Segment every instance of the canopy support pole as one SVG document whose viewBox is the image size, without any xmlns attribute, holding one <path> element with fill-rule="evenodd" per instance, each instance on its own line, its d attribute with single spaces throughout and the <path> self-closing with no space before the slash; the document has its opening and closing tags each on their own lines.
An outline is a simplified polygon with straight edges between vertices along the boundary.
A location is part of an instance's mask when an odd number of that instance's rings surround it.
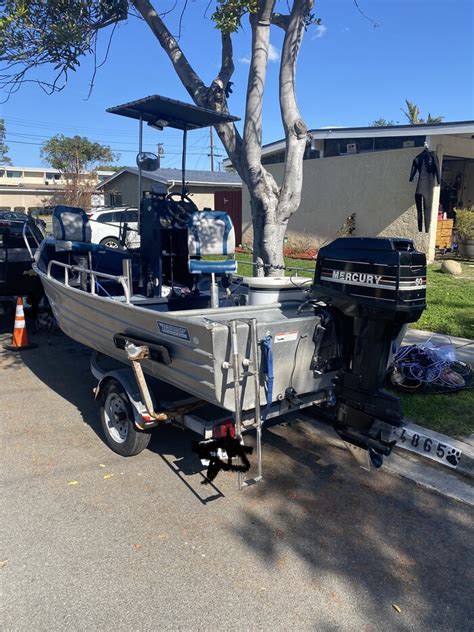
<svg viewBox="0 0 474 632">
<path fill-rule="evenodd" d="M 186 193 L 185 179 L 186 165 L 187 140 L 187 126 L 184 126 L 183 131 L 183 137 L 182 160 L 182 175 L 181 194 L 183 197 Z"/>
<path fill-rule="evenodd" d="M 142 192 L 142 171 L 140 163 L 141 162 L 139 159 L 138 170 L 138 228 L 138 232 L 140 232 L 140 207 Z M 139 154 L 141 154 L 143 150 L 143 119 L 141 114 L 139 120 Z"/>
</svg>

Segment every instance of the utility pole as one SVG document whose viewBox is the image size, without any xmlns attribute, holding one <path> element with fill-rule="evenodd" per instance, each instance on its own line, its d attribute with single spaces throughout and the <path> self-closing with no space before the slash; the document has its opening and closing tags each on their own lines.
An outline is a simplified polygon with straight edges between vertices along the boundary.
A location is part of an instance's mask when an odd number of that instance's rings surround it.
<svg viewBox="0 0 474 632">
<path fill-rule="evenodd" d="M 210 162 L 211 172 L 214 172 L 214 149 L 213 132 L 213 128 L 211 125 L 210 130 Z"/>
</svg>

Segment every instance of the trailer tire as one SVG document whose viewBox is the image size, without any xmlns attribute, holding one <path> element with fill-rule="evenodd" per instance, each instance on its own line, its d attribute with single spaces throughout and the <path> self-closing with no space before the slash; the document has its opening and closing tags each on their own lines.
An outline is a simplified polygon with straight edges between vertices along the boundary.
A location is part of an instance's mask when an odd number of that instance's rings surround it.
<svg viewBox="0 0 474 632">
<path fill-rule="evenodd" d="M 135 425 L 132 406 L 123 386 L 116 379 L 110 379 L 104 386 L 101 394 L 100 417 L 103 432 L 107 443 L 112 450 L 118 454 L 125 457 L 134 456 L 143 451 L 148 445 L 151 437 L 150 433 L 138 430 Z"/>
</svg>

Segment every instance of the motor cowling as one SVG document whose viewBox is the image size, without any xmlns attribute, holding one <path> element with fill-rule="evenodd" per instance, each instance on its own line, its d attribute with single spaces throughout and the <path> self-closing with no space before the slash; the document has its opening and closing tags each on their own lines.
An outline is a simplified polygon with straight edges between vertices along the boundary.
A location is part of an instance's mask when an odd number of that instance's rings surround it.
<svg viewBox="0 0 474 632">
<path fill-rule="evenodd" d="M 390 353 L 395 351 L 396 342 L 406 324 L 418 320 L 426 305 L 426 256 L 417 250 L 411 240 L 398 238 L 367 238 L 349 237 L 338 239 L 319 250 L 314 280 L 311 290 L 312 298 L 329 306 L 334 318 L 340 320 L 339 328 L 346 353 L 345 362 L 335 381 L 336 411 L 335 428 L 344 440 L 369 450 L 375 465 L 380 466 L 384 455 L 390 454 L 394 444 L 393 428 L 402 425 L 403 416 L 399 399 L 382 389 Z"/>
</svg>

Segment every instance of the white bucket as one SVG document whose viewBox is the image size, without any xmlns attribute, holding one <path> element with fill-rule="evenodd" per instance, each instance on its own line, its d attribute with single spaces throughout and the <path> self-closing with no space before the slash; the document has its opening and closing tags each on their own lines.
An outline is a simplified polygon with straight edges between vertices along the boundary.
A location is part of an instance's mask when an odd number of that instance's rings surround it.
<svg viewBox="0 0 474 632">
<path fill-rule="evenodd" d="M 304 300 L 304 290 L 309 288 L 312 282 L 310 278 L 292 276 L 294 277 L 244 277 L 242 285 L 248 287 L 248 305 L 258 305 L 287 302 L 288 301 L 299 301 Z"/>
</svg>

